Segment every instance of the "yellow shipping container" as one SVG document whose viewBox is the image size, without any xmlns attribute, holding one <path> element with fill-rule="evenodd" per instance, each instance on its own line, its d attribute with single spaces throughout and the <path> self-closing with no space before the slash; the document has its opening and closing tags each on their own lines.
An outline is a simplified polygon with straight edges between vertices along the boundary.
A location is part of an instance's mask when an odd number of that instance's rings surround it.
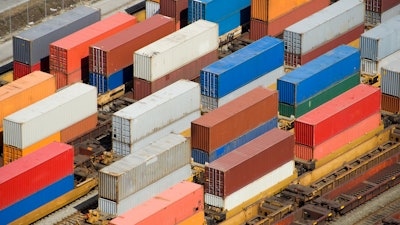
<svg viewBox="0 0 400 225">
<path fill-rule="evenodd" d="M 348 44 L 348 45 L 353 47 L 356 48 L 360 48 L 360 38 L 357 38 L 357 39 L 349 43 Z"/>
<path fill-rule="evenodd" d="M 291 11 L 295 8 L 300 6 L 312 0 L 252 0 L 251 3 L 251 18 L 252 18 L 263 21 L 271 21 L 282 16 Z"/>
<path fill-rule="evenodd" d="M 200 211 L 198 212 L 192 216 L 177 224 L 180 225 L 203 225 L 205 224 L 204 211 Z"/>
<path fill-rule="evenodd" d="M 56 142 L 60 142 L 61 138 L 60 132 L 58 132 L 45 138 L 40 141 L 35 143 L 28 147 L 23 149 L 20 149 L 16 147 L 8 145 L 3 144 L 3 151 L 4 165 L 16 160 L 33 152 L 40 148 L 45 146 L 50 143 L 56 141 Z"/>
<path fill-rule="evenodd" d="M 146 12 L 145 10 L 141 10 L 141 11 L 134 13 L 133 16 L 135 16 L 138 22 L 143 22 L 146 18 Z"/>
<path fill-rule="evenodd" d="M 187 138 L 190 138 L 191 136 L 191 129 L 190 128 L 186 130 L 185 130 L 179 134 Z"/>
</svg>

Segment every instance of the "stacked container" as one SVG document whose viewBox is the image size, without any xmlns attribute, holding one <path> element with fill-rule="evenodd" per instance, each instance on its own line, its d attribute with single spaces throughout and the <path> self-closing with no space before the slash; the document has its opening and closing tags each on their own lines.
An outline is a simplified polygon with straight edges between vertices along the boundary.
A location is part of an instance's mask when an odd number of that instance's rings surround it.
<svg viewBox="0 0 400 225">
<path fill-rule="evenodd" d="M 70 191 L 74 188 L 73 168 L 74 164 L 74 150 L 72 146 L 62 143 L 53 142 L 39 149 L 35 152 L 10 164 L 0 168 L 0 215 L 4 224 L 8 224 L 22 216 L 62 195 Z"/>
<path fill-rule="evenodd" d="M 325 157 L 367 133 L 375 129 L 380 125 L 381 90 L 377 88 L 368 85 L 360 84 L 313 110 L 296 119 L 294 123 L 296 144 L 295 147 L 295 156 L 306 161 L 319 160 Z"/>
<path fill-rule="evenodd" d="M 111 91 L 133 79 L 133 53 L 137 50 L 161 38 L 174 32 L 175 28 L 173 19 L 162 15 L 156 15 L 144 21 L 119 32 L 109 37 L 90 46 L 89 51 L 89 84 L 97 87 L 98 93 L 104 93 Z"/>
<path fill-rule="evenodd" d="M 88 84 L 77 83 L 55 93 L 8 116 L 4 118 L 3 122 L 4 150 L 4 159 L 6 164 L 28 154 L 53 141 L 66 141 L 78 136 L 95 127 L 97 123 L 97 103 L 96 105 L 97 96 L 96 89 Z M 60 135 L 65 134 L 65 136 Z"/>
<path fill-rule="evenodd" d="M 275 128 L 262 135 L 205 166 L 205 203 L 209 205 L 221 208 L 225 210 L 231 210 L 239 206 L 248 199 L 253 197 L 293 175 L 294 171 L 293 151 L 294 145 L 294 134 Z"/>
<path fill-rule="evenodd" d="M 367 0 L 365 1 L 366 7 L 366 17 L 365 22 L 366 26 L 373 27 L 385 22 L 395 16 L 400 14 L 400 1 L 396 0 Z"/>
<path fill-rule="evenodd" d="M 251 6 L 250 34 L 249 37 L 253 40 L 257 40 L 265 36 L 274 36 L 276 37 L 281 36 L 285 28 L 330 5 L 330 0 L 288 0 L 284 1 L 278 0 L 251 0 Z"/>
<path fill-rule="evenodd" d="M 146 19 L 147 19 L 159 13 L 160 9 L 160 0 L 146 0 L 145 5 L 146 15 Z"/>
<path fill-rule="evenodd" d="M 73 83 L 81 81 L 88 83 L 89 77 L 89 64 L 88 60 L 89 52 L 89 46 L 129 27 L 136 23 L 136 17 L 120 12 L 89 26 L 50 44 L 50 73 L 56 76 L 57 88 L 60 88 Z"/>
<path fill-rule="evenodd" d="M 224 0 L 188 0 L 188 20 L 189 24 L 201 19 L 213 22 L 218 24 L 219 31 L 217 35 L 221 36 L 243 25 L 248 23 L 250 20 L 250 0 L 240 0 L 232 1 L 228 2 Z"/>
<path fill-rule="evenodd" d="M 286 117 L 293 117 L 297 118 L 350 89 L 360 84 L 359 68 L 360 64 L 360 50 L 349 46 L 342 45 L 307 63 L 303 66 L 298 68 L 278 79 L 277 84 L 277 89 L 279 92 L 279 115 Z"/>
<path fill-rule="evenodd" d="M 139 225 L 152 224 L 159 224 L 161 220 L 163 224 L 181 224 L 181 223 L 194 225 L 197 224 L 203 224 L 205 222 L 204 217 L 204 202 L 203 198 L 204 194 L 204 190 L 202 186 L 191 182 L 183 181 L 166 190 L 145 202 L 110 221 L 109 225 L 120 225 L 135 224 Z M 193 219 L 191 223 L 183 223 L 189 219 Z M 194 215 L 199 219 L 193 220 Z M 202 223 L 198 222 L 202 220 Z"/>
<path fill-rule="evenodd" d="M 274 128 L 277 127 L 277 107 L 278 95 L 277 91 L 271 90 L 259 87 L 241 96 L 221 107 L 204 115 L 191 123 L 191 132 L 192 154 L 194 161 L 203 164 L 206 162 L 211 162 L 228 153 L 240 146 L 245 144 L 253 139 Z"/>
<path fill-rule="evenodd" d="M 250 91 L 259 86 L 269 86 L 276 83 L 276 79 L 284 75 L 283 63 L 283 42 L 277 38 L 269 37 L 256 41 L 218 61 L 209 65 L 201 70 L 200 75 L 200 79 L 202 99 L 202 111 L 210 111 L 215 109 Z"/>
<path fill-rule="evenodd" d="M 127 155 L 143 147 L 173 131 L 179 133 L 190 127 L 190 122 L 200 117 L 200 89 L 199 84 L 191 81 L 184 80 L 180 80 L 152 94 L 113 114 L 112 120 L 113 136 L 113 150 L 120 155 Z"/>
<path fill-rule="evenodd" d="M 398 114 L 400 113 L 400 66 L 399 61 L 400 63 L 400 58 L 399 54 L 392 54 L 397 58 L 381 68 L 381 80 L 382 102 L 382 108 L 383 110 Z"/>
<path fill-rule="evenodd" d="M 186 0 L 160 0 L 160 14 L 170 17 L 175 19 L 175 25 L 177 31 L 181 28 L 185 27 L 188 23 L 188 1 Z"/>
<path fill-rule="evenodd" d="M 14 80 L 26 75 L 36 70 L 41 70 L 47 72 L 49 71 L 49 44 L 68 35 L 94 23 L 100 20 L 101 17 L 100 10 L 86 6 L 80 6 L 53 18 L 43 22 L 38 25 L 33 27 L 28 30 L 22 32 L 17 35 L 13 36 L 13 51 L 14 63 L 13 67 L 14 73 Z"/>
<path fill-rule="evenodd" d="M 133 66 L 134 68 L 134 99 L 139 100 L 181 79 L 195 80 L 199 75 L 201 69 L 218 59 L 218 25 L 204 20 L 200 20 L 185 27 L 138 50 L 134 54 Z"/>
<path fill-rule="evenodd" d="M 365 6 L 363 2 L 359 0 L 341 0 L 286 28 L 283 35 L 285 50 L 285 64 L 289 67 L 296 67 L 304 64 L 332 49 L 342 44 L 347 44 L 357 39 L 364 31 L 364 24 Z"/>
</svg>

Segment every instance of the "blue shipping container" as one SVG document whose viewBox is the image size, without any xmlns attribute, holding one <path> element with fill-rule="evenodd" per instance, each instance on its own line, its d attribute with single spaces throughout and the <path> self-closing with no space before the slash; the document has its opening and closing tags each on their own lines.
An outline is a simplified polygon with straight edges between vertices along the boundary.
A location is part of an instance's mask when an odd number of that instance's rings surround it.
<svg viewBox="0 0 400 225">
<path fill-rule="evenodd" d="M 239 147 L 247 143 L 261 135 L 272 129 L 277 127 L 278 123 L 276 117 L 257 127 L 245 134 L 230 142 L 210 153 L 197 149 L 192 149 L 192 157 L 194 161 L 198 163 L 205 164 L 205 162 L 211 162 L 217 159 Z"/>
<path fill-rule="evenodd" d="M 112 74 L 107 77 L 101 74 L 91 72 L 89 76 L 89 84 L 93 86 L 96 86 L 99 94 L 105 93 L 114 89 L 132 80 L 133 78 L 133 66 L 131 65 L 117 72 Z"/>
<path fill-rule="evenodd" d="M 70 191 L 74 188 L 74 175 L 70 175 L 37 192 L 4 209 L 0 211 L 0 217 L 2 220 L 2 224 L 7 224 L 17 219 L 47 203 L 65 194 Z"/>
<path fill-rule="evenodd" d="M 201 19 L 213 22 L 219 21 L 236 12 L 251 6 L 251 0 L 236 0 L 232 1 L 226 0 L 189 0 L 188 5 L 188 20 L 190 24 L 196 21 Z"/>
<path fill-rule="evenodd" d="M 292 105 L 296 105 L 306 100 L 335 83 L 344 79 L 356 73 L 359 73 L 360 67 L 360 51 L 354 47 L 342 45 L 334 49 L 296 69 L 277 80 L 277 89 L 279 93 L 279 102 Z"/>
<path fill-rule="evenodd" d="M 282 40 L 267 36 L 257 41 L 256 41 L 249 45 L 206 67 L 201 70 L 200 75 L 201 94 L 207 96 L 215 98 L 221 98 L 226 95 L 260 77 L 282 66 L 284 62 L 284 46 Z"/>
<path fill-rule="evenodd" d="M 248 7 L 242 10 L 238 11 L 237 11 L 219 21 L 215 21 L 218 25 L 219 32 L 219 36 L 221 36 L 250 21 L 250 16 L 251 10 L 250 12 L 250 7 Z"/>
</svg>

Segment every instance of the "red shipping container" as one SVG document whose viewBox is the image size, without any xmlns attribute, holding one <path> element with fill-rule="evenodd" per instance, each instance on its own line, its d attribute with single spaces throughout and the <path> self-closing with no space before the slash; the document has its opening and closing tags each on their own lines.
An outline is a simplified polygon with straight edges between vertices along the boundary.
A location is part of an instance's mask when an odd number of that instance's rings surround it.
<svg viewBox="0 0 400 225">
<path fill-rule="evenodd" d="M 210 64 L 218 60 L 218 50 L 215 50 L 201 57 L 170 73 L 152 82 L 142 79 L 134 77 L 133 83 L 134 95 L 134 100 L 139 100 L 167 86 L 181 79 L 193 80 L 197 79 L 200 75 L 200 71 L 205 67 Z"/>
<path fill-rule="evenodd" d="M 28 65 L 14 60 L 13 63 L 13 80 L 16 80 L 34 71 L 41 70 L 41 66 L 40 62 L 34 65 Z"/>
<path fill-rule="evenodd" d="M 361 84 L 340 95 L 320 106 L 296 119 L 294 124 L 296 143 L 297 143 L 312 147 L 316 146 L 336 135 L 342 131 L 365 119 L 371 115 L 380 111 L 381 101 L 381 93 L 380 89 L 365 84 Z"/>
<path fill-rule="evenodd" d="M 71 126 L 60 131 L 60 135 L 61 141 L 62 142 L 66 143 L 84 134 L 90 130 L 96 127 L 98 122 L 98 117 L 97 113 L 94 114 L 72 125 Z"/>
<path fill-rule="evenodd" d="M 0 168 L 0 210 L 5 208 L 36 192 L 61 179 L 73 173 L 74 159 L 74 150 L 72 146 L 62 143 L 54 142 L 39 149 L 34 152 L 19 159 L 5 166 Z"/>
<path fill-rule="evenodd" d="M 380 13 L 382 13 L 398 5 L 400 2 L 399 0 L 365 0 L 366 10 L 369 11 Z"/>
<path fill-rule="evenodd" d="M 188 0 L 160 0 L 160 8 L 159 13 L 166 16 L 174 18 L 177 25 L 175 30 L 182 28 L 188 24 Z"/>
<path fill-rule="evenodd" d="M 395 113 L 399 114 L 400 112 L 400 98 L 398 97 L 393 96 L 385 94 L 382 94 L 381 104 L 382 110 L 393 113 Z"/>
<path fill-rule="evenodd" d="M 174 32 L 175 30 L 175 24 L 173 19 L 168 17 L 157 14 L 143 21 L 94 44 L 89 49 L 89 71 L 108 76 L 132 64 L 133 62 L 133 53 L 137 50 L 148 45 L 149 44 Z"/>
<path fill-rule="evenodd" d="M 268 31 L 268 22 L 263 21 L 252 18 L 251 18 L 250 22 L 249 39 L 255 41 L 267 35 Z"/>
<path fill-rule="evenodd" d="M 225 197 L 229 195 L 279 167 L 288 162 L 294 158 L 294 135 L 290 132 L 275 128 L 262 135 L 242 146 L 212 162 L 205 167 L 205 192 L 216 196 Z"/>
<path fill-rule="evenodd" d="M 201 185 L 186 181 L 177 184 L 158 195 L 117 217 L 110 221 L 110 225 L 129 225 L 133 224 L 138 225 L 152 225 L 156 224 L 173 225 L 178 223 L 194 215 L 198 212 L 204 210 L 204 190 Z"/>
<path fill-rule="evenodd" d="M 84 64 L 88 65 L 89 46 L 93 44 L 125 29 L 135 24 L 136 24 L 136 17 L 130 15 L 122 12 L 118 12 L 113 15 L 91 25 L 76 32 L 50 44 L 50 71 L 58 71 L 64 74 L 69 74 L 83 67 Z"/>
<path fill-rule="evenodd" d="M 300 144 L 295 143 L 295 157 L 305 160 L 319 160 L 339 149 L 349 143 L 361 137 L 367 133 L 375 129 L 379 126 L 381 121 L 381 117 L 380 112 L 378 112 L 345 130 L 336 135 L 322 143 L 314 147 L 312 147 Z"/>
<path fill-rule="evenodd" d="M 57 71 L 51 70 L 50 73 L 51 74 L 55 75 L 56 79 L 56 88 L 59 89 L 68 85 L 78 82 L 82 82 L 82 76 L 81 69 L 77 69 L 77 70 L 69 74 L 65 74 L 59 71 Z"/>
<path fill-rule="evenodd" d="M 216 109 L 202 116 L 191 123 L 191 141 L 192 147 L 207 152 L 211 152 L 262 124 L 277 116 L 278 106 L 278 94 L 276 90 L 272 90 L 262 87 L 258 87 L 247 93 Z"/>
</svg>

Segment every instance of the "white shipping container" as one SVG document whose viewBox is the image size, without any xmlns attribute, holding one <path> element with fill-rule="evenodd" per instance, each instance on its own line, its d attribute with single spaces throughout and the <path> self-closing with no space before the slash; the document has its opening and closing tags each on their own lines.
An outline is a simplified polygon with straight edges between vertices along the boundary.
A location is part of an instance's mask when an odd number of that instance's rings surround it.
<svg viewBox="0 0 400 225">
<path fill-rule="evenodd" d="M 160 3 L 155 2 L 153 1 L 147 0 L 145 4 L 146 15 L 146 19 L 151 17 L 157 14 L 159 14 L 160 7 Z"/>
<path fill-rule="evenodd" d="M 185 165 L 190 163 L 191 155 L 191 150 L 190 141 L 181 135 L 170 133 L 135 152 L 104 168 L 99 171 L 99 197 L 118 202 L 145 187 L 167 175 Z"/>
<path fill-rule="evenodd" d="M 154 81 L 159 78 L 213 51 L 218 48 L 218 24 L 203 20 L 199 20 L 185 27 L 138 50 L 134 54 L 134 59 L 133 63 L 134 67 L 134 77 L 140 78 L 149 81 Z"/>
<path fill-rule="evenodd" d="M 169 188 L 184 180 L 187 180 L 191 175 L 191 167 L 189 163 L 179 169 L 157 181 L 135 193 L 129 196 L 118 203 L 110 200 L 99 197 L 98 202 L 98 207 L 101 212 L 106 213 L 113 215 L 120 215 L 127 211 L 157 195 Z"/>
<path fill-rule="evenodd" d="M 43 99 L 4 118 L 3 130 L 4 144 L 10 145 L 18 148 L 23 149 L 37 142 L 94 114 L 97 113 L 97 92 L 96 87 L 81 83 L 76 83 L 61 90 Z"/>
<path fill-rule="evenodd" d="M 381 87 L 382 93 L 400 98 L 400 57 L 398 57 L 397 60 L 390 62 L 389 64 L 382 67 L 381 80 Z"/>
<path fill-rule="evenodd" d="M 396 5 L 398 6 L 393 7 L 382 13 L 374 12 L 370 11 L 366 11 L 366 25 L 371 26 L 375 26 L 385 22 L 400 14 L 400 4 Z"/>
<path fill-rule="evenodd" d="M 400 51 L 398 51 L 394 53 L 389 55 L 386 57 L 378 61 L 362 58 L 361 61 L 361 69 L 360 67 L 361 74 L 371 75 L 375 76 L 376 75 L 381 74 L 381 68 L 389 64 L 394 61 L 400 62 Z"/>
<path fill-rule="evenodd" d="M 200 110 L 196 110 L 198 111 L 193 112 L 185 117 L 174 122 L 169 124 L 161 129 L 132 144 L 129 144 L 114 140 L 112 142 L 113 147 L 113 151 L 118 154 L 124 156 L 132 153 L 159 139 L 172 132 L 175 133 L 180 133 L 190 128 L 192 120 L 195 120 L 201 116 Z"/>
<path fill-rule="evenodd" d="M 303 55 L 309 52 L 323 44 L 339 36 L 348 32 L 354 28 L 364 24 L 365 10 L 365 5 L 362 0 L 342 0 L 335 3 L 288 27 L 284 31 L 283 38 L 286 52 Z"/>
<path fill-rule="evenodd" d="M 192 113 L 200 109 L 200 87 L 198 83 L 186 80 L 180 80 L 140 100 L 120 110 L 113 114 L 112 121 L 113 134 L 112 136 L 113 140 L 128 144 L 132 144 L 141 140 L 155 132 L 176 121 L 183 118 Z"/>
<path fill-rule="evenodd" d="M 206 193 L 205 194 L 205 203 L 209 205 L 225 209 L 226 210 L 231 210 L 238 206 L 247 200 L 272 187 L 278 183 L 288 178 L 294 174 L 294 161 L 292 160 L 260 178 L 226 197 L 225 199 L 222 197 Z"/>
<path fill-rule="evenodd" d="M 277 82 L 277 79 L 281 77 L 285 74 L 283 66 L 282 66 L 266 74 L 247 84 L 226 95 L 221 98 L 215 98 L 203 95 L 201 95 L 202 109 L 202 111 L 211 111 L 223 105 L 252 90 L 257 87 L 262 86 L 267 87 Z"/>
</svg>

